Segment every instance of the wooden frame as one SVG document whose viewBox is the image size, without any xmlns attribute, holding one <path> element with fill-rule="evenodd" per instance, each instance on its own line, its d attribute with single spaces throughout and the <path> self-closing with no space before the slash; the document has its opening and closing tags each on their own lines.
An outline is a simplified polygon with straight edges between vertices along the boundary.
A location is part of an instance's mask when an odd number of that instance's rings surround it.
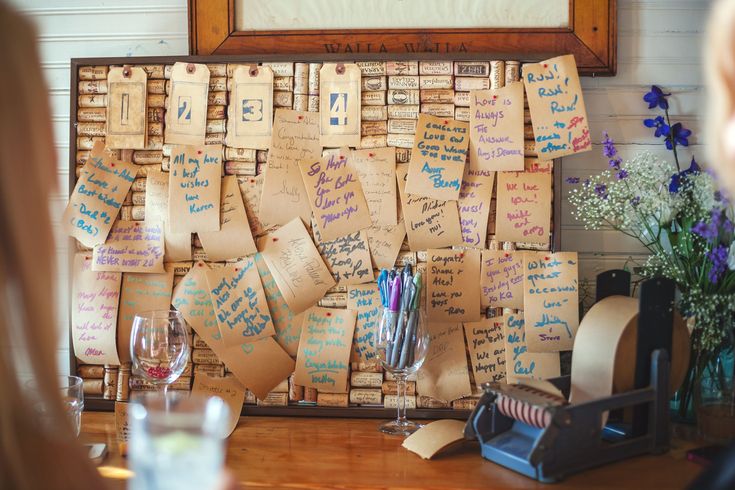
<svg viewBox="0 0 735 490">
<path fill-rule="evenodd" d="M 211 63 L 253 63 L 285 61 L 300 62 L 321 62 L 327 60 L 343 61 L 380 60 L 408 60 L 447 59 L 446 55 L 434 53 L 404 53 L 399 55 L 383 53 L 379 54 L 360 54 L 347 57 L 342 55 L 249 55 L 227 56 L 223 55 L 203 56 L 114 57 L 102 58 L 72 58 L 70 64 L 70 79 L 69 168 L 69 191 L 70 196 L 76 186 L 77 118 L 79 87 L 78 71 L 81 66 L 107 65 L 170 64 L 178 62 Z M 382 418 L 389 419 L 395 416 L 396 410 L 376 407 L 354 407 L 342 408 L 306 406 L 269 407 L 244 405 L 241 415 L 270 416 L 336 417 L 359 418 Z M 560 160 L 555 159 L 553 169 L 552 251 L 559 251 L 561 244 L 561 199 L 556 195 L 562 187 Z M 415 419 L 434 419 L 445 418 L 466 420 L 471 411 L 452 409 L 417 409 L 407 409 L 407 417 Z M 94 397 L 85 397 L 85 410 L 98 411 L 113 411 L 115 401 Z M 77 373 L 77 360 L 71 347 L 69 356 L 71 373 Z M 70 237 L 70 265 L 76 251 L 76 241 Z M 463 59 L 482 58 L 482 56 L 462 56 Z M 72 279 L 70 275 L 68 288 L 72 291 Z M 69 337 L 70 347 L 72 344 L 72 337 L 70 328 Z M 71 309 L 68 321 L 71 326 Z"/>
<path fill-rule="evenodd" d="M 483 54 L 501 59 L 522 59 L 535 61 L 561 54 L 574 54 L 581 75 L 613 76 L 617 72 L 617 0 L 569 0 L 570 26 L 562 28 L 415 29 L 366 29 L 345 31 L 331 30 L 240 31 L 235 28 L 234 0 L 189 0 L 189 50 L 191 55 L 234 54 L 302 54 L 311 53 L 338 54 L 349 56 L 359 53 L 391 53 L 392 58 L 401 53 L 412 55 L 414 59 L 419 52 L 441 53 L 443 59 L 467 59 L 469 55 Z"/>
</svg>

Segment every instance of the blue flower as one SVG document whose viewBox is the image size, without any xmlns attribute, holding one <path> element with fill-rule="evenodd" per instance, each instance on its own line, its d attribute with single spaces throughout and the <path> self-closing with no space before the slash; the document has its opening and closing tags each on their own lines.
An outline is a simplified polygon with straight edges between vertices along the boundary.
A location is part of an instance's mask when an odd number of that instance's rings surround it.
<svg viewBox="0 0 735 490">
<path fill-rule="evenodd" d="M 607 158 L 612 159 L 617 153 L 614 143 L 614 141 L 610 138 L 608 133 L 605 131 L 601 134 L 603 134 L 603 138 L 602 142 L 603 146 L 603 155 Z"/>
<path fill-rule="evenodd" d="M 664 119 L 662 116 L 658 116 L 653 119 L 645 119 L 643 122 L 644 126 L 651 128 L 656 128 L 654 135 L 655 137 L 668 136 L 671 128 L 666 124 Z"/>
<path fill-rule="evenodd" d="M 577 184 L 580 182 L 580 178 L 578 177 L 568 177 L 565 179 L 568 184 Z"/>
<path fill-rule="evenodd" d="M 669 193 L 677 193 L 679 190 L 684 180 L 690 175 L 700 174 L 701 170 L 699 166 L 693 157 L 689 168 L 682 171 L 673 175 L 672 176 L 669 186 Z"/>
<path fill-rule="evenodd" d="M 686 147 L 689 145 L 688 138 L 692 133 L 691 131 L 683 127 L 681 123 L 675 123 L 670 129 L 671 137 L 666 139 L 666 142 L 665 142 L 667 149 L 672 150 L 673 146 L 672 144 L 672 140 L 678 145 Z"/>
<path fill-rule="evenodd" d="M 717 239 L 719 233 L 718 231 L 718 227 L 716 223 L 708 223 L 704 221 L 700 221 L 692 226 L 691 231 L 709 242 L 712 242 Z"/>
<path fill-rule="evenodd" d="M 728 248 L 724 245 L 719 245 L 711 251 L 707 253 L 707 257 L 712 263 L 708 276 L 709 281 L 714 284 L 718 282 L 722 274 L 726 271 L 728 264 Z"/>
<path fill-rule="evenodd" d="M 658 106 L 659 107 L 664 110 L 667 110 L 669 107 L 666 97 L 672 95 L 669 93 L 664 93 L 661 88 L 655 85 L 651 85 L 651 91 L 644 95 L 643 100 L 649 104 L 649 109 L 652 109 Z"/>
</svg>

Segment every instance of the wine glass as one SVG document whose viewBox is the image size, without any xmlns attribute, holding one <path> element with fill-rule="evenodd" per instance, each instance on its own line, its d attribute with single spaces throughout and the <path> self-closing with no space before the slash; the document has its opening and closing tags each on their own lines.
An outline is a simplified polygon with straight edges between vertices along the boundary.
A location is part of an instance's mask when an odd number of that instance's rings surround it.
<svg viewBox="0 0 735 490">
<path fill-rule="evenodd" d="M 168 385 L 177 379 L 185 369 L 189 355 L 189 341 L 185 322 L 180 312 L 173 310 L 158 310 L 135 314 L 132 326 L 130 350 L 132 362 L 132 372 L 153 384 L 162 387 L 162 391 L 165 397 Z"/>
<path fill-rule="evenodd" d="M 421 424 L 407 420 L 406 415 L 406 385 L 408 376 L 418 371 L 425 359 L 428 351 L 429 335 L 424 308 L 417 302 L 413 305 L 409 305 L 396 311 L 390 308 L 383 308 L 379 324 L 376 344 L 378 357 L 384 369 L 393 374 L 396 380 L 397 388 L 397 416 L 395 420 L 383 423 L 379 427 L 379 431 L 393 435 L 409 435 L 421 428 Z"/>
</svg>

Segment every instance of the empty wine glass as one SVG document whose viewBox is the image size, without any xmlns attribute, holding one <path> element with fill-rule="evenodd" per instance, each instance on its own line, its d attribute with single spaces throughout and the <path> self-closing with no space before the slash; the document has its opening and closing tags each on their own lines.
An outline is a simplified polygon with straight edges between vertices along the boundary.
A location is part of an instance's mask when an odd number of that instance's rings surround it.
<svg viewBox="0 0 735 490">
<path fill-rule="evenodd" d="M 397 388 L 397 419 L 380 425 L 379 431 L 394 435 L 410 435 L 423 425 L 407 420 L 406 415 L 406 391 L 407 377 L 417 371 L 423 363 L 428 352 L 429 338 L 428 329 L 425 317 L 425 312 L 418 300 L 413 306 L 409 304 L 407 308 L 396 311 L 390 308 L 383 308 L 379 324 L 376 344 L 378 356 L 384 369 L 393 374 L 396 380 Z"/>
<path fill-rule="evenodd" d="M 189 341 L 185 322 L 180 312 L 173 310 L 160 310 L 141 313 L 135 315 L 132 326 L 130 351 L 131 355 L 133 373 L 161 388 L 165 396 L 168 385 L 177 379 L 185 369 L 189 355 Z"/>
</svg>

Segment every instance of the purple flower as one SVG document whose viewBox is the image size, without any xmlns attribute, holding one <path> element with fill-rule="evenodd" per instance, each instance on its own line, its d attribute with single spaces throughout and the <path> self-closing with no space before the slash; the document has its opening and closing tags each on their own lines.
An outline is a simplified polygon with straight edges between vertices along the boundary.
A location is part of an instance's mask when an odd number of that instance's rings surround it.
<svg viewBox="0 0 735 490">
<path fill-rule="evenodd" d="M 717 239 L 718 235 L 718 227 L 716 223 L 708 223 L 704 221 L 700 221 L 692 226 L 691 231 L 696 234 L 708 241 L 712 242 Z"/>
<path fill-rule="evenodd" d="M 668 136 L 671 128 L 666 124 L 664 119 L 662 116 L 658 116 L 653 119 L 644 119 L 643 124 L 647 127 L 652 128 L 656 128 L 654 135 L 655 137 Z"/>
<path fill-rule="evenodd" d="M 652 109 L 658 106 L 659 107 L 664 110 L 667 110 L 669 107 L 666 97 L 672 95 L 669 93 L 664 93 L 661 88 L 655 85 L 651 85 L 651 91 L 644 95 L 643 100 L 649 104 L 649 109 Z"/>
<path fill-rule="evenodd" d="M 641 198 L 640 196 L 637 196 L 630 200 L 632 206 L 635 207 L 636 207 L 640 204 Z"/>
<path fill-rule="evenodd" d="M 728 248 L 724 245 L 719 245 L 711 251 L 707 253 L 707 257 L 711 262 L 711 268 L 708 273 L 708 278 L 711 283 L 717 283 L 723 273 L 727 270 L 728 254 Z"/>
<path fill-rule="evenodd" d="M 580 178 L 578 177 L 568 177 L 565 179 L 568 184 L 577 184 L 580 182 Z"/>
<path fill-rule="evenodd" d="M 668 150 L 673 150 L 672 139 L 675 144 L 686 147 L 689 145 L 688 138 L 692 133 L 691 131 L 683 127 L 681 123 L 677 123 L 670 127 L 670 131 L 671 137 L 666 139 L 665 143 Z"/>
<path fill-rule="evenodd" d="M 603 155 L 607 158 L 611 159 L 616 156 L 617 152 L 615 147 L 614 142 L 609 136 L 609 135 L 606 131 L 601 134 L 603 134 L 603 138 L 602 142 L 603 146 Z"/>
<path fill-rule="evenodd" d="M 594 189 L 594 190 L 598 197 L 605 199 L 608 197 L 607 193 L 607 189 L 606 185 L 602 184 L 597 184 Z"/>
<path fill-rule="evenodd" d="M 684 180 L 690 175 L 694 175 L 698 174 L 702 171 L 693 157 L 689 168 L 682 171 L 673 175 L 672 176 L 669 186 L 670 193 L 677 193 L 682 185 Z M 667 143 L 668 146 L 668 140 Z"/>
<path fill-rule="evenodd" d="M 618 171 L 616 175 L 617 179 L 620 180 L 627 178 L 629 174 L 628 174 L 627 170 L 623 169 L 622 169 Z"/>
</svg>

